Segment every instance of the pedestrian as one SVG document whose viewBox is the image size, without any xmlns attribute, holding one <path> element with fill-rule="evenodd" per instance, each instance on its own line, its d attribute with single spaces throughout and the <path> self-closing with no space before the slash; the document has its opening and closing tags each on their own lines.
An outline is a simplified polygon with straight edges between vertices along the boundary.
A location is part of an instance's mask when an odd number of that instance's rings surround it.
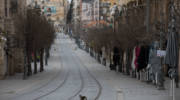
<svg viewBox="0 0 180 100">
<path fill-rule="evenodd" d="M 148 63 L 150 67 L 149 69 L 150 73 L 150 80 L 152 80 L 152 82 L 158 86 L 158 89 L 164 89 L 164 76 L 163 75 L 161 62 L 161 58 L 157 56 L 157 48 L 159 47 L 159 43 L 156 41 L 155 43 L 154 41 L 153 47 L 150 52 L 149 58 L 149 62 Z"/>
</svg>

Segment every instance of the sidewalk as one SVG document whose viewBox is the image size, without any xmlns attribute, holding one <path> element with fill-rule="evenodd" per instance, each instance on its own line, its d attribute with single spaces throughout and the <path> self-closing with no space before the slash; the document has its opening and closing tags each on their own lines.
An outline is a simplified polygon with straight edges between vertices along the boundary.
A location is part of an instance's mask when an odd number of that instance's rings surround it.
<svg viewBox="0 0 180 100">
<path fill-rule="evenodd" d="M 51 50 L 51 54 L 52 54 L 50 58 L 48 64 L 49 62 L 48 66 L 44 66 L 44 69 L 46 69 L 42 72 L 37 71 L 39 72 L 36 75 L 34 74 L 26 79 L 27 80 L 22 80 L 22 78 L 23 74 L 17 74 L 14 76 L 8 77 L 4 80 L 0 80 L 0 100 L 9 100 L 13 98 L 13 97 L 17 97 L 19 95 L 27 93 L 32 91 L 45 85 L 49 82 L 57 75 L 60 70 L 61 66 L 60 65 L 59 51 L 57 51 Z M 38 65 L 39 66 L 39 62 Z M 39 69 L 39 67 L 37 68 Z M 33 65 L 32 66 L 33 68 Z"/>
<path fill-rule="evenodd" d="M 113 71 L 110 71 L 109 67 L 99 64 L 94 58 L 90 57 L 90 55 L 84 51 L 78 49 L 75 51 L 76 53 L 86 65 L 94 75 L 102 84 L 107 83 L 112 87 L 115 92 L 120 91 L 119 99 L 117 99 L 119 97 L 116 97 L 116 99 L 117 100 L 172 100 L 172 97 L 170 97 L 170 79 L 167 79 L 165 82 L 165 90 L 157 90 L 157 89 L 154 85 L 150 84 L 148 84 L 145 82 L 141 82 L 141 81 L 126 75 L 124 75 L 121 73 Z M 177 90 L 176 88 L 176 100 L 179 100 L 180 96 L 179 97 L 180 89 L 179 87 Z"/>
</svg>

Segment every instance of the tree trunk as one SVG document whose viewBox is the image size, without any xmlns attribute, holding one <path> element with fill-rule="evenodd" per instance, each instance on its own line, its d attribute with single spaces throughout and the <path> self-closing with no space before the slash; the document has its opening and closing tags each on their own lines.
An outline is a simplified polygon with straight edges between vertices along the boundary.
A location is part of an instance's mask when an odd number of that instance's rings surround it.
<svg viewBox="0 0 180 100">
<path fill-rule="evenodd" d="M 10 76 L 13 76 L 15 74 L 14 70 L 14 66 L 13 61 L 14 63 L 13 58 L 10 54 L 8 61 L 9 60 L 8 64 L 9 72 L 8 72 Z"/>
<path fill-rule="evenodd" d="M 31 56 L 29 52 L 27 55 L 27 61 L 28 67 L 28 71 L 27 75 L 29 76 L 32 75 L 31 60 Z"/>
<path fill-rule="evenodd" d="M 124 54 L 123 50 L 120 50 L 120 61 L 119 68 L 119 72 L 123 72 L 123 62 Z"/>
<path fill-rule="evenodd" d="M 44 64 L 43 60 L 44 56 L 43 58 L 44 50 L 45 49 L 41 49 L 40 52 L 40 72 L 44 71 L 44 65 L 43 62 Z"/>
<path fill-rule="evenodd" d="M 49 49 L 47 47 L 45 50 L 45 65 L 48 65 L 49 51 Z"/>
<path fill-rule="evenodd" d="M 34 74 L 37 74 L 37 53 L 35 49 L 34 52 Z"/>
<path fill-rule="evenodd" d="M 132 58 L 131 60 L 132 56 L 131 58 L 132 54 L 132 49 L 128 48 L 127 50 L 126 61 L 126 74 L 129 75 L 130 73 L 131 68 L 131 64 Z"/>
</svg>

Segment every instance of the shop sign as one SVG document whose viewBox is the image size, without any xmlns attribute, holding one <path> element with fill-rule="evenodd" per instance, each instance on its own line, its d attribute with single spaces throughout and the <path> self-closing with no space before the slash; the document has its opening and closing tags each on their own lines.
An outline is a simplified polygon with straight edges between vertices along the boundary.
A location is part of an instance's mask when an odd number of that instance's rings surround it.
<svg viewBox="0 0 180 100">
<path fill-rule="evenodd" d="M 157 50 L 157 56 L 161 57 L 165 57 L 166 53 L 166 51 L 164 50 Z"/>
<path fill-rule="evenodd" d="M 44 12 L 47 13 L 56 13 L 56 7 L 52 6 L 46 6 L 48 7 L 44 7 Z"/>
</svg>

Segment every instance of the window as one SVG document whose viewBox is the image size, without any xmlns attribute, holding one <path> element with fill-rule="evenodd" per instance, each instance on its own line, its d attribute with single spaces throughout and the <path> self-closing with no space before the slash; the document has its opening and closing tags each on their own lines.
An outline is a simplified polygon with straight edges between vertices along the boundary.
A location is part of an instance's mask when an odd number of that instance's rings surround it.
<svg viewBox="0 0 180 100">
<path fill-rule="evenodd" d="M 10 11 L 12 14 L 17 13 L 18 9 L 18 4 L 17 0 L 11 0 L 10 3 Z"/>
<path fill-rule="evenodd" d="M 5 0 L 5 15 L 7 18 L 7 0 Z"/>
</svg>

